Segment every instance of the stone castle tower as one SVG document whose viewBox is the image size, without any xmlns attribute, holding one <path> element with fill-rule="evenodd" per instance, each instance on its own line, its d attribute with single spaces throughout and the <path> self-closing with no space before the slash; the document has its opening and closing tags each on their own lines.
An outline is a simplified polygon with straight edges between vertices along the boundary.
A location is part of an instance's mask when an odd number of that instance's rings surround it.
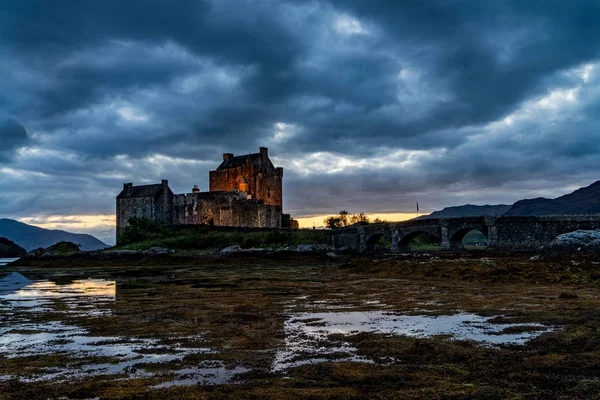
<svg viewBox="0 0 600 400">
<path fill-rule="evenodd" d="M 268 156 L 268 149 L 260 146 L 259 153 L 237 156 L 230 153 L 223 154 L 223 161 L 216 170 L 209 172 L 209 191 L 213 192 L 218 191 L 237 191 L 247 193 L 249 198 L 262 201 L 267 205 L 277 206 L 282 207 L 282 190 L 283 168 L 275 167 Z"/>
<path fill-rule="evenodd" d="M 168 186 L 168 181 L 164 180 L 159 184 L 135 186 L 131 183 L 125 183 L 116 201 L 117 242 L 132 217 L 142 218 L 168 225 L 205 225 L 258 228 L 280 228 L 282 224 L 282 186 L 283 168 L 275 168 L 268 156 L 268 148 L 261 147 L 260 152 L 236 157 L 229 153 L 224 154 L 222 162 L 216 170 L 209 172 L 209 192 L 202 192 L 196 185 L 190 193 L 174 194 Z"/>
</svg>

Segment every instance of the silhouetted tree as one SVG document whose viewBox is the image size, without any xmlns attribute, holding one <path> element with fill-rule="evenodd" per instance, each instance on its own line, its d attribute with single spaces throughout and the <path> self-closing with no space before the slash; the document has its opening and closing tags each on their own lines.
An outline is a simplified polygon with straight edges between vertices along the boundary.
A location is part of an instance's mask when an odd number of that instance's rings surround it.
<svg viewBox="0 0 600 400">
<path fill-rule="evenodd" d="M 362 212 L 358 214 L 354 214 L 350 216 L 349 221 L 350 225 L 367 225 L 370 223 L 370 219 Z"/>
<path fill-rule="evenodd" d="M 345 227 L 348 226 L 348 218 L 349 214 L 348 211 L 344 210 L 339 211 L 339 215 L 341 226 Z"/>
<path fill-rule="evenodd" d="M 340 217 L 338 216 L 330 216 L 325 219 L 324 222 L 327 228 L 331 229 L 335 229 L 343 227 L 342 226 L 342 222 Z"/>
<path fill-rule="evenodd" d="M 375 218 L 372 222 L 374 224 L 388 223 L 389 221 L 381 219 L 379 217 Z"/>
</svg>

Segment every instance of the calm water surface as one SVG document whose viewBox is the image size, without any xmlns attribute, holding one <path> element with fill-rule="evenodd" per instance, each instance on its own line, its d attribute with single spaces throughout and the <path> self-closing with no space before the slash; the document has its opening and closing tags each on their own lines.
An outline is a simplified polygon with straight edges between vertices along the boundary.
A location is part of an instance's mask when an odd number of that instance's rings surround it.
<svg viewBox="0 0 600 400">
<path fill-rule="evenodd" d="M 0 380 L 17 379 L 26 380 L 68 380 L 74 378 L 104 374 L 118 374 L 125 377 L 154 376 L 162 372 L 147 372 L 138 364 L 163 363 L 180 360 L 191 354 L 218 354 L 227 350 L 198 346 L 205 343 L 201 326 L 197 335 L 190 342 L 196 347 L 160 344 L 159 340 L 129 336 L 95 336 L 72 321 L 81 321 L 80 317 L 91 318 L 110 315 L 118 294 L 116 281 L 103 279 L 82 279 L 70 280 L 63 277 L 57 281 L 37 279 L 8 270 L 6 266 L 0 269 L 0 359 L 57 354 L 76 359 L 89 360 L 78 366 L 54 367 L 36 375 L 16 376 L 0 373 Z M 451 315 L 407 315 L 391 311 L 377 301 L 369 303 L 376 310 L 366 311 L 347 311 L 327 308 L 322 302 L 311 303 L 314 309 L 323 311 L 310 313 L 293 311 L 296 304 L 310 302 L 306 297 L 300 297 L 283 310 L 287 316 L 282 326 L 285 336 L 278 348 L 272 349 L 274 356 L 270 367 L 271 371 L 282 371 L 302 364 L 328 361 L 351 361 L 374 362 L 358 354 L 358 350 L 342 339 L 332 341 L 328 335 L 337 334 L 345 336 L 363 332 L 371 332 L 418 337 L 442 336 L 451 340 L 469 340 L 478 342 L 485 346 L 496 346 L 508 343 L 521 344 L 553 328 L 532 324 L 518 324 L 525 328 L 520 334 L 507 329 L 517 325 L 492 323 L 491 318 L 467 313 L 458 313 Z M 226 366 L 211 357 L 206 361 L 178 370 L 169 370 L 165 363 L 165 371 L 172 376 L 159 386 L 224 383 L 249 370 L 244 365 Z M 98 357 L 111 357 L 111 363 L 97 361 Z"/>
<path fill-rule="evenodd" d="M 69 316 L 85 316 L 90 318 L 111 313 L 110 304 L 116 300 L 116 281 L 101 279 L 82 279 L 60 284 L 49 280 L 34 280 L 16 272 L 0 273 L 0 359 L 56 354 L 76 358 L 111 357 L 111 363 L 92 361 L 81 366 L 58 368 L 49 368 L 40 375 L 14 376 L 0 373 L 0 381 L 17 378 L 25 381 L 54 379 L 63 381 L 86 376 L 104 374 L 120 374 L 132 377 L 153 375 L 135 366 L 144 363 L 162 363 L 181 359 L 188 354 L 209 353 L 210 349 L 197 347 L 163 346 L 157 340 L 145 338 L 90 335 L 88 331 L 69 322 Z M 193 371 L 185 371 L 187 379 L 206 383 L 219 383 L 230 378 L 233 374 L 216 361 L 206 366 L 200 365 Z M 43 321 L 43 314 L 53 315 L 50 321 Z M 56 320 L 57 313 L 65 316 L 64 320 Z"/>
</svg>

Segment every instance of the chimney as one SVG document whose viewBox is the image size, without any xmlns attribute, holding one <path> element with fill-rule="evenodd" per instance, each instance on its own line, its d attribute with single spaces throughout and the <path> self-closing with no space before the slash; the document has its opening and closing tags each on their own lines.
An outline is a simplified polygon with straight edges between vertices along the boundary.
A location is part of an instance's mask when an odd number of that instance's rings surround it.
<svg viewBox="0 0 600 400">
<path fill-rule="evenodd" d="M 197 186 L 199 185 L 194 185 L 192 191 L 192 193 L 199 193 L 200 191 L 199 187 Z"/>
<path fill-rule="evenodd" d="M 230 153 L 224 153 L 223 156 L 223 160 L 226 161 L 234 157 L 234 154 Z"/>
<path fill-rule="evenodd" d="M 161 182 L 163 186 L 168 186 L 168 180 L 164 179 L 161 181 Z"/>
<path fill-rule="evenodd" d="M 265 160 L 268 158 L 268 148 L 264 147 L 260 147 L 259 150 L 261 155 L 264 161 Z"/>
<path fill-rule="evenodd" d="M 133 183 L 124 183 L 123 185 L 123 189 L 127 189 L 132 187 Z"/>
</svg>

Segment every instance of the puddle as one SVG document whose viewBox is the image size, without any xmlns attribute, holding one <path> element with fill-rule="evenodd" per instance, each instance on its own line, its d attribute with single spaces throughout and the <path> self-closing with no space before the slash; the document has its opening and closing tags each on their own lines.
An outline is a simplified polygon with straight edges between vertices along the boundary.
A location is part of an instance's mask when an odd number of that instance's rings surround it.
<svg viewBox="0 0 600 400">
<path fill-rule="evenodd" d="M 504 324 L 490 323 L 491 317 L 484 317 L 474 314 L 461 313 L 442 316 L 418 315 L 403 315 L 382 311 L 369 311 L 367 312 L 329 312 L 293 314 L 285 323 L 286 340 L 284 349 L 279 352 L 273 365 L 273 370 L 281 370 L 299 365 L 327 360 L 346 361 L 371 361 L 357 355 L 356 349 L 346 343 L 335 344 L 328 340 L 328 336 L 332 334 L 350 335 L 365 332 L 369 332 L 418 337 L 447 336 L 455 340 L 472 340 L 488 346 L 494 346 L 504 344 L 521 344 L 552 329 L 539 324 Z"/>
<path fill-rule="evenodd" d="M 10 263 L 19 259 L 20 258 L 0 258 L 0 266 L 4 266 Z"/>
<path fill-rule="evenodd" d="M 186 386 L 198 384 L 207 385 L 217 385 L 232 381 L 238 375 L 248 371 L 248 369 L 241 366 L 237 366 L 233 368 L 227 368 L 220 362 L 216 361 L 214 362 L 207 362 L 203 363 L 197 367 L 181 369 L 176 371 L 177 377 L 170 381 L 164 382 L 158 385 L 153 386 L 152 388 L 166 388 L 176 386 Z"/>
<path fill-rule="evenodd" d="M 121 374 L 127 377 L 152 376 L 139 364 L 164 363 L 181 359 L 187 355 L 214 352 L 207 348 L 172 346 L 164 346 L 158 340 L 126 337 L 91 336 L 85 329 L 68 323 L 68 319 L 38 322 L 40 314 L 47 313 L 93 317 L 111 313 L 110 304 L 116 300 L 116 282 L 100 279 L 74 280 L 63 285 L 47 280 L 32 280 L 21 274 L 13 272 L 0 277 L 0 357 L 5 359 L 55 354 L 67 356 L 76 361 L 78 365 L 63 365 L 44 369 L 41 373 L 16 376 L 0 373 L 0 380 L 19 379 L 23 381 L 50 380 L 62 381 L 94 375 Z M 223 383 L 244 369 L 228 369 L 214 363 L 206 368 L 199 366 L 188 370 L 172 371 L 179 377 L 173 382 L 164 383 L 174 385 Z M 110 362 L 96 361 L 84 362 L 92 357 L 110 357 Z M 202 338 L 198 337 L 182 338 L 197 341 Z"/>
</svg>

